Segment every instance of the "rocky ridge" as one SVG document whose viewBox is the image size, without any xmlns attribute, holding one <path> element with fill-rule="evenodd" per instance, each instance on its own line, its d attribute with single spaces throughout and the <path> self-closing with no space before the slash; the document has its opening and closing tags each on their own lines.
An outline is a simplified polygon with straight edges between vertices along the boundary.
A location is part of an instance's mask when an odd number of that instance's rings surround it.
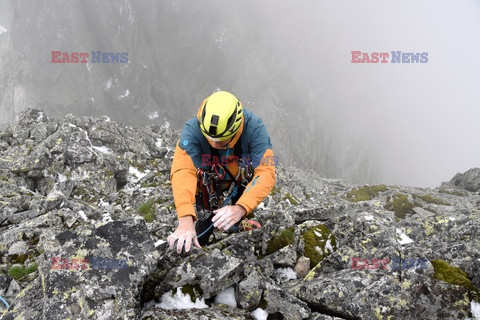
<svg viewBox="0 0 480 320">
<path fill-rule="evenodd" d="M 480 221 L 480 168 L 472 169 L 433 189 L 396 186 L 354 186 L 339 180 L 318 178 L 315 174 L 284 166 L 277 166 L 277 186 L 253 214 L 263 227 L 259 230 L 234 234 L 215 232 L 215 242 L 204 249 L 178 255 L 168 250 L 165 239 L 177 224 L 169 180 L 169 169 L 178 133 L 165 126 L 129 127 L 112 121 L 107 117 L 76 117 L 69 115 L 60 120 L 50 118 L 40 109 L 30 109 L 22 113 L 18 121 L 0 133 L 0 294 L 5 301 L 0 301 L 1 319 L 254 319 L 252 311 L 262 309 L 272 319 L 470 319 L 478 306 L 480 282 L 480 242 L 478 233 Z M 183 310 L 165 309 L 165 299 L 179 289 L 193 300 L 203 301 L 209 308 Z M 84 270 L 72 261 L 92 260 L 99 257 L 128 263 L 126 268 L 112 265 L 98 268 L 89 263 Z M 217 297 L 233 287 L 236 307 L 219 303 Z M 55 267 L 56 256 L 60 259 L 60 268 Z M 403 264 L 391 262 L 403 257 Z M 382 268 L 381 259 L 389 261 Z M 427 259 L 421 266 L 419 259 Z"/>
</svg>

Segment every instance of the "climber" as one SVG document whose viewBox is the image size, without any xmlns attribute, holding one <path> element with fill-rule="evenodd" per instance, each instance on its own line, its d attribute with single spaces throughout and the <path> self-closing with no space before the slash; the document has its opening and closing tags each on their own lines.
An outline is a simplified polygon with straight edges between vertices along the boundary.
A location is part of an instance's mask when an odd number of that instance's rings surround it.
<svg viewBox="0 0 480 320">
<path fill-rule="evenodd" d="M 183 248 L 188 253 L 192 244 L 198 248 L 207 244 L 214 228 L 225 231 L 230 231 L 244 227 L 259 228 L 258 222 L 243 219 L 258 206 L 270 192 L 276 181 L 275 168 L 271 161 L 262 161 L 266 158 L 273 159 L 273 152 L 270 140 L 263 121 L 251 112 L 243 108 L 241 103 L 233 94 L 223 91 L 217 91 L 203 101 L 196 116 L 185 124 L 175 150 L 170 176 L 178 220 L 178 227 L 168 238 L 169 247 L 172 251 L 176 242 L 177 253 L 181 253 Z M 205 158 L 221 160 L 205 163 Z"/>
</svg>

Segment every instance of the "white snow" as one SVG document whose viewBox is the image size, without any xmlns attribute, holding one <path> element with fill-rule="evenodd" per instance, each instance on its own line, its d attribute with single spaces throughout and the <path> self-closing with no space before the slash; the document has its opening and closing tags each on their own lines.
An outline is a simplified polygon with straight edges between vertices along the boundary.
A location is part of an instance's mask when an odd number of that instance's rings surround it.
<svg viewBox="0 0 480 320">
<path fill-rule="evenodd" d="M 112 154 L 113 153 L 111 149 L 105 146 L 99 146 L 101 147 L 95 146 L 93 146 L 94 149 L 102 153 L 108 154 Z"/>
<path fill-rule="evenodd" d="M 164 125 L 162 127 L 168 130 L 170 127 L 170 123 L 167 121 L 165 121 Z"/>
<path fill-rule="evenodd" d="M 237 308 L 237 303 L 235 298 L 234 289 L 233 287 L 228 287 L 222 291 L 216 296 L 215 301 L 216 303 L 223 304 L 227 305 L 233 308 Z"/>
<path fill-rule="evenodd" d="M 5 27 L 1 26 L 0 27 L 0 34 L 7 33 L 8 31 Z"/>
<path fill-rule="evenodd" d="M 401 229 L 397 228 L 396 229 L 397 239 L 398 243 L 402 245 L 402 244 L 406 244 L 414 242 L 414 241 L 405 234 Z"/>
<path fill-rule="evenodd" d="M 62 192 L 56 189 L 56 184 L 55 184 L 52 191 L 50 191 L 47 195 L 47 199 L 54 199 L 60 196 L 65 196 Z"/>
<path fill-rule="evenodd" d="M 292 268 L 288 267 L 286 268 L 281 268 L 275 269 L 275 273 L 277 281 L 280 282 L 284 282 L 289 280 L 293 280 L 297 279 L 296 273 L 295 272 Z"/>
<path fill-rule="evenodd" d="M 88 174 L 86 170 L 85 170 L 80 174 L 79 172 L 75 171 L 72 172 L 71 180 L 74 181 L 79 180 L 83 180 L 87 178 L 88 178 Z"/>
<path fill-rule="evenodd" d="M 118 98 L 118 100 L 120 100 L 124 98 L 129 96 L 129 91 L 127 88 L 123 95 L 120 95 Z"/>
<path fill-rule="evenodd" d="M 80 216 L 84 221 L 88 221 L 88 219 L 86 215 L 83 210 L 80 210 L 78 213 Z"/>
<path fill-rule="evenodd" d="M 164 240 L 159 240 L 155 242 L 154 246 L 157 247 L 161 245 L 167 241 Z"/>
<path fill-rule="evenodd" d="M 315 235 L 320 238 L 323 238 L 323 235 L 321 234 L 322 233 L 317 230 L 314 230 Z"/>
<path fill-rule="evenodd" d="M 68 178 L 64 175 L 59 173 L 58 176 L 58 182 L 59 182 L 61 183 L 66 181 L 67 179 Z"/>
<path fill-rule="evenodd" d="M 138 170 L 137 168 L 133 167 L 130 166 L 129 169 L 129 175 L 135 176 L 130 179 L 129 178 L 129 182 L 134 183 L 138 182 L 141 179 L 146 176 L 147 173 L 143 173 Z"/>
<path fill-rule="evenodd" d="M 110 222 L 114 221 L 113 220 L 110 215 L 108 211 L 105 211 L 102 216 L 103 216 L 102 218 L 102 222 L 106 223 Z"/>
<path fill-rule="evenodd" d="M 152 120 L 159 117 L 158 111 L 154 111 L 156 112 L 153 112 L 148 116 L 150 120 Z"/>
<path fill-rule="evenodd" d="M 473 317 L 474 320 L 480 320 L 480 304 L 475 301 L 472 301 L 471 304 L 471 310 Z"/>
<path fill-rule="evenodd" d="M 159 138 L 157 138 L 156 143 L 155 143 L 157 148 L 161 148 L 162 144 L 162 140 Z"/>
<path fill-rule="evenodd" d="M 258 210 L 262 210 L 266 208 L 265 204 L 263 203 L 265 202 L 261 202 L 257 207 L 256 209 Z"/>
<path fill-rule="evenodd" d="M 39 115 L 36 120 L 38 122 L 40 122 L 44 120 L 44 113 L 42 112 L 40 112 Z"/>
<path fill-rule="evenodd" d="M 456 219 L 453 217 L 449 217 L 450 222 L 451 221 L 455 221 Z"/>
<path fill-rule="evenodd" d="M 104 84 L 105 90 L 109 90 L 112 86 L 112 82 L 114 80 L 111 78 L 109 78 L 105 84 L 105 86 Z"/>
<path fill-rule="evenodd" d="M 374 220 L 374 216 L 369 213 L 366 212 L 362 213 L 366 215 L 364 216 L 365 220 L 369 221 Z"/>
<path fill-rule="evenodd" d="M 174 296 L 170 291 L 165 294 L 161 297 L 161 302 L 157 306 L 164 309 L 189 309 L 194 308 L 199 309 L 204 308 L 208 308 L 203 298 L 199 299 L 192 303 L 190 296 L 181 292 L 180 288 L 178 288 Z"/>
<path fill-rule="evenodd" d="M 101 198 L 99 201 L 98 206 L 100 206 L 106 208 L 110 208 L 111 206 L 111 204 L 103 200 L 105 199 Z"/>
<path fill-rule="evenodd" d="M 71 123 L 69 123 L 69 126 L 73 128 L 76 128 L 77 126 Z"/>
<path fill-rule="evenodd" d="M 253 317 L 257 320 L 267 320 L 268 314 L 266 311 L 260 308 L 257 308 L 251 313 Z"/>
<path fill-rule="evenodd" d="M 331 252 L 335 251 L 334 250 L 331 244 L 331 241 L 330 236 L 332 235 L 329 235 L 329 239 L 327 241 L 325 245 L 325 252 L 328 253 L 327 250 L 329 250 Z"/>
</svg>

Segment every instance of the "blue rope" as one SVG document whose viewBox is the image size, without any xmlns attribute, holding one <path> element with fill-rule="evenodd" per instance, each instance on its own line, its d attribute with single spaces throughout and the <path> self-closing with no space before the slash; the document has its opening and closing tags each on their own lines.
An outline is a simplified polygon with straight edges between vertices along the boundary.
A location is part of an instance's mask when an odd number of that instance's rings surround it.
<svg viewBox="0 0 480 320">
<path fill-rule="evenodd" d="M 0 301 L 2 301 L 5 305 L 7 308 L 8 310 L 10 307 L 10 306 L 6 300 L 1 296 L 0 297 Z"/>
<path fill-rule="evenodd" d="M 237 193 L 237 187 L 238 186 L 234 185 L 232 191 L 228 197 L 224 200 L 223 205 L 222 207 L 226 205 L 230 199 L 231 200 L 234 196 L 235 197 Z"/>
<path fill-rule="evenodd" d="M 214 226 L 213 222 L 206 230 L 196 237 L 199 238 L 201 237 L 208 232 L 212 227 L 213 229 L 213 224 Z"/>
<path fill-rule="evenodd" d="M 235 184 L 234 186 L 231 193 L 230 194 L 225 200 L 223 203 L 223 206 L 225 206 L 228 201 L 233 197 L 235 197 L 237 193 L 237 187 Z M 199 235 L 197 235 L 197 238 L 199 238 L 206 234 L 209 230 L 213 228 L 214 224 L 213 222 L 208 228 Z M 232 226 L 230 229 L 234 228 L 236 226 Z"/>
</svg>

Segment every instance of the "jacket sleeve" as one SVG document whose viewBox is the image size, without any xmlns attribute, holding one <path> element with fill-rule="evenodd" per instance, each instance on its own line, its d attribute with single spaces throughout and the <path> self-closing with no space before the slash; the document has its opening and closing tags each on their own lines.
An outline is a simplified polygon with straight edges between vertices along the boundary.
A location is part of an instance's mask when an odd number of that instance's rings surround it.
<svg viewBox="0 0 480 320">
<path fill-rule="evenodd" d="M 187 153 L 186 151 L 179 147 L 178 143 L 177 143 L 172 164 L 170 176 L 175 204 L 178 218 L 190 215 L 193 217 L 194 221 L 196 221 L 196 215 L 194 206 L 195 202 L 195 197 L 197 184 L 196 169 L 191 157 Z"/>
<path fill-rule="evenodd" d="M 254 176 L 251 182 L 247 186 L 241 197 L 236 203 L 245 208 L 248 214 L 259 205 L 275 186 L 276 178 L 274 153 L 271 145 L 270 140 L 263 122 L 260 118 L 251 135 L 252 139 L 250 148 L 254 170 Z"/>
</svg>

